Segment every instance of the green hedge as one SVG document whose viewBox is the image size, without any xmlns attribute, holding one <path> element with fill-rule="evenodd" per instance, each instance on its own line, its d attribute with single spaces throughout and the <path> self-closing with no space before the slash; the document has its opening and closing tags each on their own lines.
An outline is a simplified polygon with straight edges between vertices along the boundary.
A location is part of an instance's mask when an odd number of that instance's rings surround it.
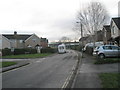
<svg viewBox="0 0 120 90">
<path fill-rule="evenodd" d="M 26 48 L 22 49 L 14 49 L 14 52 L 11 52 L 11 49 L 3 49 L 2 52 L 2 56 L 10 55 L 14 55 L 27 54 L 33 54 L 37 53 L 37 50 L 35 49 L 29 48 Z M 41 53 L 53 53 L 57 52 L 57 49 L 55 48 L 42 48 L 41 51 Z"/>
<path fill-rule="evenodd" d="M 78 45 L 74 45 L 70 47 L 72 48 L 71 49 L 79 51 L 83 50 L 80 48 L 83 48 Z"/>
<path fill-rule="evenodd" d="M 42 48 L 41 51 L 41 53 L 53 53 L 57 52 L 57 49 L 55 48 Z"/>
<path fill-rule="evenodd" d="M 14 55 L 25 54 L 34 54 L 38 52 L 36 51 L 38 50 L 29 48 L 26 48 L 22 49 L 15 49 L 14 51 Z"/>
<path fill-rule="evenodd" d="M 3 49 L 2 52 L 2 56 L 10 55 L 14 55 L 27 54 L 34 54 L 38 52 L 36 51 L 38 50 L 29 48 L 26 48 L 22 49 L 14 49 L 14 52 L 11 52 L 11 49 Z"/>
<path fill-rule="evenodd" d="M 6 49 L 2 49 L 2 56 L 8 55 L 12 55 L 13 53 L 12 54 L 11 49 L 5 48 Z"/>
</svg>

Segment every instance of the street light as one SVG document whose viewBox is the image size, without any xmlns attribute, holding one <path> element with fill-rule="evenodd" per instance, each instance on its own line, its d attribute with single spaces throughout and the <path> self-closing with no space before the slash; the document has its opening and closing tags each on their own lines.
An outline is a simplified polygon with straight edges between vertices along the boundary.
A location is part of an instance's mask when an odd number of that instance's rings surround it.
<svg viewBox="0 0 120 90">
<path fill-rule="evenodd" d="M 81 38 L 83 37 L 82 23 L 81 22 L 77 22 L 75 23 L 80 23 L 81 31 Z M 81 47 L 82 45 L 81 57 L 83 57 L 83 40 L 81 39 L 82 43 L 82 44 Z"/>
</svg>

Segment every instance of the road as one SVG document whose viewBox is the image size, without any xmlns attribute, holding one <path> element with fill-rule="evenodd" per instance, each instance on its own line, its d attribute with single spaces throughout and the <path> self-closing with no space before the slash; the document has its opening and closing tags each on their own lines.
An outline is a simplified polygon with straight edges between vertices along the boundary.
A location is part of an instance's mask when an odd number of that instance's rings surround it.
<svg viewBox="0 0 120 90">
<path fill-rule="evenodd" d="M 62 54 L 57 54 L 53 56 L 44 58 L 35 59 L 34 61 L 32 60 L 30 64 L 24 67 L 19 68 L 14 70 L 12 70 L 8 72 L 3 73 L 2 76 L 2 80 L 3 88 L 62 88 L 62 87 L 66 80 L 72 70 L 72 67 L 76 64 L 77 58 L 77 53 L 73 51 L 69 51 L 68 53 Z"/>
</svg>

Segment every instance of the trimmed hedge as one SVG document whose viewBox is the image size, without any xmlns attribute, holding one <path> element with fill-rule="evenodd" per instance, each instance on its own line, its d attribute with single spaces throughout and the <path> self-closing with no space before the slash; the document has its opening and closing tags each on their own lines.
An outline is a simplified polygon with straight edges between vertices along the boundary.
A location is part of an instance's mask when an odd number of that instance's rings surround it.
<svg viewBox="0 0 120 90">
<path fill-rule="evenodd" d="M 37 53 L 37 50 L 35 49 L 30 49 L 32 48 L 28 49 L 30 48 L 25 48 L 23 49 L 15 49 L 14 51 L 14 55 L 25 54 L 33 54 Z"/>
<path fill-rule="evenodd" d="M 10 55 L 14 54 L 11 52 L 11 49 L 5 48 L 6 49 L 2 49 L 2 56 Z"/>
<path fill-rule="evenodd" d="M 14 52 L 11 52 L 11 49 L 3 49 L 2 52 L 2 56 L 10 55 L 14 55 L 27 54 L 34 54 L 38 52 L 36 51 L 38 50 L 29 48 L 26 48 L 22 49 L 14 49 Z"/>
<path fill-rule="evenodd" d="M 37 49 L 28 48 L 18 49 L 14 49 L 14 52 L 11 52 L 11 49 L 6 49 L 8 48 L 2 50 L 2 56 L 10 55 L 14 55 L 27 54 L 33 54 L 37 53 Z M 51 48 L 47 47 L 49 48 L 43 48 L 41 49 L 41 53 L 53 53 L 57 52 L 57 49 L 55 48 Z"/>
<path fill-rule="evenodd" d="M 43 48 L 41 49 L 41 53 L 53 53 L 57 52 L 57 49 L 55 48 L 51 48 L 47 47 L 49 48 Z"/>
</svg>

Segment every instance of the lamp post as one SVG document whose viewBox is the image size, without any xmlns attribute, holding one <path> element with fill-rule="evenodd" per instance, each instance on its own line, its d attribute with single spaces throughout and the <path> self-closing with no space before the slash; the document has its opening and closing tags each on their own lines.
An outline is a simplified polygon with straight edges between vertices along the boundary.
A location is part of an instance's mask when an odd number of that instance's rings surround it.
<svg viewBox="0 0 120 90">
<path fill-rule="evenodd" d="M 81 31 L 81 38 L 83 37 L 82 23 L 81 22 L 77 22 L 75 23 L 80 23 Z M 81 57 L 83 57 L 83 40 L 81 39 L 82 43 L 81 42 L 82 49 L 81 53 Z"/>
</svg>

